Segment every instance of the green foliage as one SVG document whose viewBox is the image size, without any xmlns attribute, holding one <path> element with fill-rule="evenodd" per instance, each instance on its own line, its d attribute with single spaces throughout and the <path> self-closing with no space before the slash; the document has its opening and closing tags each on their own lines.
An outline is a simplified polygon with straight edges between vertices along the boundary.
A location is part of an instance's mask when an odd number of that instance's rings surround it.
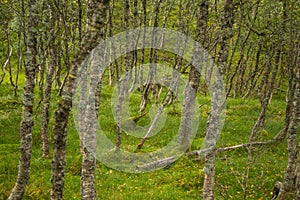
<svg viewBox="0 0 300 200">
<path fill-rule="evenodd" d="M 263 141 L 273 138 L 284 126 L 285 98 L 290 78 L 289 69 L 296 67 L 296 53 L 298 49 L 300 5 L 297 0 L 287 1 L 286 16 L 284 12 L 283 1 L 263 0 L 259 2 L 256 14 L 255 1 L 246 1 L 240 4 L 236 3 L 235 19 L 230 47 L 230 66 L 225 77 L 227 83 L 234 74 L 231 84 L 235 99 L 229 99 L 226 109 L 226 119 L 217 147 L 230 146 L 248 142 L 251 130 L 260 112 L 261 106 L 258 99 L 240 99 L 249 89 L 253 92 L 249 96 L 253 98 L 262 92 L 258 88 L 268 88 L 270 79 L 263 84 L 262 77 L 269 65 L 275 66 L 276 49 L 282 44 L 279 66 L 280 70 L 276 76 L 274 92 L 265 123 L 257 138 Z M 144 174 L 129 174 L 114 170 L 98 163 L 96 174 L 96 186 L 99 199 L 201 199 L 203 183 L 203 160 L 196 161 L 184 156 L 166 169 Z M 8 65 L 5 69 L 1 66 L 0 75 L 7 73 L 0 86 L 0 199 L 7 199 L 16 179 L 19 159 L 19 129 L 22 107 L 22 86 L 24 82 L 23 64 L 19 76 L 19 86 L 17 98 L 13 94 L 13 88 L 9 82 Z M 286 143 L 277 143 L 266 146 L 255 146 L 253 153 L 254 161 L 251 165 L 249 180 L 248 199 L 270 199 L 274 183 L 282 178 L 286 164 L 287 152 Z M 1 36 L 0 47 L 0 62 L 3 66 L 11 47 L 13 51 L 10 63 L 14 82 L 18 64 L 18 38 L 23 52 L 22 63 L 26 58 L 24 40 L 22 33 L 26 27 L 27 8 L 22 14 L 21 1 L 13 1 L 1 0 L 0 5 L 0 32 Z M 218 154 L 216 169 L 216 199 L 242 199 L 245 185 L 245 172 L 247 165 L 247 149 L 243 148 Z M 51 168 L 52 144 L 50 148 L 50 158 L 41 159 L 40 119 L 42 106 L 39 102 L 39 91 L 36 87 L 36 94 L 34 114 L 35 125 L 33 129 L 33 149 L 31 167 L 31 176 L 24 199 L 48 199 L 51 187 Z M 77 1 L 66 1 L 63 5 L 58 0 L 57 5 L 53 6 L 54 14 L 59 20 L 50 28 L 55 30 L 57 44 L 60 43 L 58 50 L 62 64 L 67 67 L 69 56 L 71 61 L 78 50 L 79 43 L 78 8 Z M 162 1 L 158 21 L 159 26 L 163 25 L 165 17 L 169 14 L 165 27 L 182 32 L 196 39 L 196 20 L 199 8 L 198 1 Z M 80 199 L 80 185 L 81 157 L 79 149 L 79 139 L 71 114 L 68 130 L 67 162 L 65 180 L 65 199 Z M 148 139 L 141 152 L 153 151 L 166 145 L 177 133 L 180 122 L 181 112 L 180 105 L 176 104 L 166 107 L 168 117 L 165 126 L 160 133 Z M 209 8 L 206 37 L 203 45 L 216 60 L 220 45 L 216 41 L 220 41 L 222 9 L 224 5 L 222 1 L 211 3 Z M 104 132 L 111 141 L 115 141 L 116 124 L 111 107 L 111 98 L 114 87 L 108 86 L 104 79 L 99 116 L 99 122 Z M 38 62 L 42 62 L 44 52 L 48 51 L 48 35 L 53 32 L 48 30 L 49 10 L 42 7 L 48 7 L 48 3 L 40 0 L 39 7 L 40 11 L 37 17 L 39 21 L 37 28 L 39 53 Z M 199 131 L 189 150 L 203 149 L 204 134 L 210 107 L 210 98 L 199 95 L 198 102 L 200 106 L 199 110 L 201 117 Z M 114 10 L 112 18 L 113 24 L 112 35 L 133 27 L 133 17 L 130 13 L 129 27 L 124 27 L 124 1 L 112 1 Z M 152 99 L 145 111 L 147 113 L 141 117 L 137 114 L 139 109 L 140 93 L 136 90 L 130 97 L 130 116 L 141 126 L 149 124 L 151 119 L 150 114 Z M 133 152 L 141 139 L 123 133 L 122 138 L 122 148 Z M 54 113 L 57 107 L 58 97 L 55 90 L 52 95 L 49 134 L 51 145 L 53 140 Z M 172 66 L 175 54 L 161 50 L 157 50 L 158 63 Z M 147 1 L 147 26 L 153 26 L 155 1 Z M 135 22 L 136 28 L 142 21 L 143 15 L 142 4 L 138 2 L 138 18 Z M 81 1 L 83 5 L 82 28 L 87 22 L 85 1 Z M 145 50 L 145 63 L 149 63 L 151 48 Z M 199 89 L 201 94 L 208 91 L 203 83 Z M 256 70 L 256 54 L 259 50 L 259 62 Z M 121 66 L 125 57 L 119 57 L 118 62 Z M 142 50 L 137 50 L 138 61 L 141 57 Z M 62 68 L 62 77 L 67 69 Z M 253 84 L 249 78 L 254 75 Z M 183 61 L 182 66 L 189 64 Z M 187 73 L 182 75 L 187 79 Z"/>
</svg>

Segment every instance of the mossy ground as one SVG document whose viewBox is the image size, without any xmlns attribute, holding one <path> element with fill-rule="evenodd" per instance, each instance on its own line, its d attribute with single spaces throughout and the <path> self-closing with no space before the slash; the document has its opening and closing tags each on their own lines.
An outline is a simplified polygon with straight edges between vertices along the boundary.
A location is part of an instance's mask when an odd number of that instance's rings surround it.
<svg viewBox="0 0 300 200">
<path fill-rule="evenodd" d="M 183 156 L 168 168 L 148 173 L 138 174 L 131 174 L 112 169 L 98 162 L 96 172 L 96 188 L 99 199 L 131 200 L 142 199 L 201 199 L 204 175 L 203 170 L 203 160 L 197 161 Z M 18 90 L 19 97 L 13 97 L 12 86 L 5 82 L 0 85 L 0 199 L 6 199 L 14 185 L 17 176 L 19 157 L 19 127 L 21 115 L 22 99 L 22 89 Z M 251 166 L 249 178 L 248 199 L 271 199 L 274 183 L 278 180 L 282 180 L 285 169 L 287 158 L 286 141 L 264 146 L 256 146 L 253 155 L 255 159 Z M 217 154 L 215 194 L 217 199 L 242 199 L 245 185 L 245 175 L 247 164 L 247 149 L 242 148 Z M 255 99 L 231 99 L 227 101 L 226 112 L 226 120 L 218 143 L 218 147 L 231 146 L 247 142 L 252 128 L 260 112 L 260 102 Z M 49 199 L 51 184 L 51 169 L 52 147 L 49 158 L 41 158 L 40 126 L 41 106 L 35 106 L 35 125 L 33 131 L 33 146 L 31 166 L 31 174 L 24 199 Z M 65 199 L 80 199 L 80 175 L 81 159 L 79 147 L 79 138 L 72 117 L 69 119 L 67 150 L 67 163 L 65 173 L 65 184 L 64 195 Z M 284 120 L 285 102 L 283 97 L 275 94 L 268 110 L 265 128 L 260 134 L 259 140 L 268 140 L 278 133 L 284 127 Z M 165 145 L 177 132 L 180 116 L 178 108 L 168 107 L 168 118 L 165 126 L 159 134 L 146 141 L 144 149 L 150 151 Z M 115 134 L 115 123 L 112 115 L 110 98 L 113 87 L 103 87 L 99 119 L 101 126 L 109 138 L 114 142 Z M 203 118 L 200 123 L 200 128 L 190 150 L 200 149 L 203 145 L 204 131 L 206 122 L 205 118 L 209 109 L 209 97 L 198 97 L 199 104 L 206 104 L 200 107 Z M 50 141 L 54 142 L 52 132 L 54 121 L 54 113 L 58 101 L 57 90 L 54 89 L 52 96 L 50 130 Z M 135 148 L 139 141 L 135 137 L 123 135 L 123 147 L 129 150 Z M 130 100 L 135 106 L 139 99 L 140 95 L 134 94 Z M 147 123 L 150 117 L 140 118 L 139 124 Z M 39 98 L 36 94 L 36 103 Z"/>
</svg>

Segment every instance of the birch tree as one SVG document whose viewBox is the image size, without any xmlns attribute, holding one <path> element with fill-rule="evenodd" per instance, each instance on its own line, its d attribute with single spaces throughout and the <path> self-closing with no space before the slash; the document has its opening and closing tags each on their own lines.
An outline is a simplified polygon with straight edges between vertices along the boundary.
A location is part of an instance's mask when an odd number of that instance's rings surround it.
<svg viewBox="0 0 300 200">
<path fill-rule="evenodd" d="M 52 164 L 52 180 L 51 199 L 63 199 L 64 179 L 64 170 L 66 162 L 66 151 L 67 129 L 68 121 L 71 108 L 73 91 L 78 67 L 96 45 L 99 40 L 104 35 L 101 35 L 104 22 L 105 21 L 106 11 L 109 4 L 109 0 L 89 0 L 87 4 L 87 23 L 80 47 L 79 52 L 74 57 L 67 80 L 63 89 L 61 100 L 59 102 L 58 108 L 55 114 L 54 139 L 54 148 Z M 88 184 L 82 184 L 82 199 L 89 199 L 87 198 L 95 199 L 96 197 L 93 186 L 93 175 L 95 162 L 95 158 L 88 153 L 83 154 L 83 166 L 82 170 L 83 176 L 89 178 Z M 85 165 L 85 162 L 90 162 L 90 164 Z M 91 189 L 87 190 L 87 187 L 92 187 Z M 89 176 L 92 176 L 90 179 Z"/>
<path fill-rule="evenodd" d="M 100 103 L 100 99 L 102 83 L 102 78 L 103 74 L 99 75 L 102 77 L 98 77 L 95 72 L 91 77 L 91 82 L 100 79 L 100 81 L 96 84 L 91 83 L 90 91 L 95 91 L 95 95 L 89 95 L 89 102 L 95 102 L 95 107 L 87 105 L 87 109 L 85 115 L 85 122 L 88 129 L 81 139 L 83 139 L 84 145 L 83 144 L 82 159 L 81 182 L 81 189 L 82 199 L 90 200 L 91 199 L 97 199 L 96 191 L 94 184 L 94 174 L 96 166 L 96 125 L 98 121 L 98 112 Z M 94 17 L 91 19 L 90 26 L 94 26 L 97 31 L 94 36 L 95 40 L 103 39 L 105 35 L 105 25 L 109 3 L 109 1 L 105 0 L 99 0 L 101 1 L 90 2 L 94 5 L 89 5 L 95 7 L 95 10 L 88 10 L 88 16 L 92 12 Z M 100 12 L 101 14 L 97 16 L 96 12 Z M 96 58 L 94 62 L 98 63 Z M 102 50 L 105 51 L 105 49 Z"/>
<path fill-rule="evenodd" d="M 280 192 L 278 198 L 279 200 L 283 200 L 292 198 L 297 194 L 298 198 L 299 196 L 299 189 L 297 192 L 296 187 L 298 186 L 299 188 L 299 183 L 296 184 L 297 176 L 296 165 L 297 167 L 297 130 L 299 122 L 300 116 L 300 59 L 298 59 L 298 62 L 296 70 L 295 81 L 295 85 L 293 101 L 292 115 L 288 130 L 288 136 L 287 140 L 288 144 L 288 162 L 282 185 L 280 189 Z M 299 51 L 298 54 L 298 58 L 300 54 L 300 52 Z M 299 155 L 299 148 L 298 150 L 298 157 Z"/>
<path fill-rule="evenodd" d="M 209 150 L 206 154 L 205 159 L 204 173 L 205 175 L 204 179 L 203 192 L 203 199 L 210 200 L 214 200 L 214 191 L 215 169 L 216 143 L 219 135 L 220 117 L 221 108 L 220 105 L 214 105 L 214 102 L 212 102 L 211 112 L 209 118 L 209 122 L 206 134 L 205 147 Z M 220 27 L 221 25 L 222 36 L 219 42 L 220 46 L 218 54 L 217 61 L 218 66 L 216 70 L 221 78 L 225 73 L 228 56 L 230 40 L 232 36 L 232 31 L 234 16 L 234 5 L 232 0 L 224 0 L 224 7 Z M 222 92 L 221 88 L 222 84 L 221 80 L 216 80 L 213 86 L 216 90 L 213 96 L 216 95 L 215 98 L 223 98 L 219 96 Z"/>
<path fill-rule="evenodd" d="M 47 29 L 48 29 L 50 34 L 48 36 L 49 38 L 47 42 L 47 46 L 49 46 L 49 48 L 47 52 L 49 52 L 49 57 L 50 61 L 48 66 L 46 63 L 46 80 L 43 97 L 42 123 L 41 127 L 42 149 L 42 156 L 44 157 L 48 157 L 49 155 L 49 145 L 48 126 L 50 118 L 50 104 L 51 96 L 52 80 L 56 65 L 57 65 L 57 53 L 58 51 L 55 36 L 55 31 L 56 31 L 55 27 L 58 28 L 55 23 L 56 19 L 55 13 L 54 13 L 53 9 L 53 5 L 49 4 L 51 5 L 48 5 L 49 14 L 50 14 L 48 23 L 46 24 L 48 25 Z"/>
<path fill-rule="evenodd" d="M 191 134 L 191 126 L 194 109 L 194 107 L 196 96 L 198 89 L 200 80 L 200 76 L 201 66 L 194 66 L 192 64 L 189 73 L 189 81 L 190 89 L 185 90 L 185 97 L 183 109 L 182 123 L 181 124 L 178 139 L 178 144 L 182 145 L 183 144 L 187 144 L 191 141 L 186 141 L 186 140 L 189 136 L 187 135 Z M 196 34 L 197 36 L 196 41 L 201 44 L 203 44 L 205 36 L 206 28 L 207 28 L 208 12 L 209 3 L 207 1 L 201 0 L 203 1 L 199 1 L 199 12 L 197 18 L 197 23 Z M 196 48 L 193 53 L 193 57 L 198 56 L 196 55 L 201 55 L 200 49 Z M 198 64 L 201 65 L 201 63 Z"/>
<path fill-rule="evenodd" d="M 32 128 L 34 124 L 33 117 L 33 109 L 35 80 L 35 74 L 37 66 L 37 62 L 36 58 L 37 54 L 37 27 L 38 23 L 37 19 L 38 9 L 38 1 L 34 0 L 28 0 L 28 22 L 26 54 L 25 71 L 25 79 L 24 92 L 22 112 L 22 117 L 20 127 L 20 157 L 18 175 L 17 180 L 13 189 L 9 197 L 10 200 L 18 199 L 22 199 L 30 176 L 30 164 L 32 148 Z"/>
</svg>

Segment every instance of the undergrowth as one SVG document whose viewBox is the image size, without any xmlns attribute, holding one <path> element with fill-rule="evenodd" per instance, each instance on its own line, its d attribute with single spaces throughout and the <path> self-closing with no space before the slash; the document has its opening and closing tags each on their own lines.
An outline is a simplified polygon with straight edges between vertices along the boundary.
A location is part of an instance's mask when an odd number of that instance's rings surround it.
<svg viewBox="0 0 300 200">
<path fill-rule="evenodd" d="M 204 175 L 203 170 L 204 163 L 203 159 L 194 160 L 185 156 L 183 156 L 167 168 L 152 172 L 139 174 L 126 173 L 112 169 L 98 162 L 95 177 L 98 199 L 132 200 L 141 199 L 201 199 Z M 0 86 L 0 195 L 0 199 L 6 199 L 14 185 L 17 175 L 19 159 L 19 126 L 21 117 L 22 97 L 22 89 L 18 91 L 19 97 L 13 97 L 12 87 L 4 82 Z M 253 154 L 255 159 L 251 166 L 249 180 L 248 199 L 270 199 L 274 183 L 278 180 L 282 180 L 286 164 L 287 156 L 286 142 L 276 143 L 266 146 L 256 146 Z M 242 148 L 217 154 L 215 194 L 217 199 L 242 199 L 245 185 L 245 174 L 247 163 L 247 149 Z M 245 100 L 237 98 L 228 100 L 226 108 L 226 119 L 218 143 L 218 147 L 231 146 L 247 142 L 252 128 L 260 112 L 260 105 L 258 100 L 254 99 Z M 24 199 L 49 199 L 51 187 L 51 172 L 52 144 L 50 158 L 41 158 L 40 126 L 41 106 L 35 106 L 35 125 L 33 131 L 33 146 L 31 166 L 31 173 Z M 64 195 L 65 199 L 80 199 L 80 175 L 81 159 L 79 147 L 79 138 L 71 115 L 68 128 L 67 159 Z M 180 105 L 167 107 L 168 114 L 165 126 L 159 133 L 148 140 L 143 147 L 144 151 L 152 151 L 167 144 L 177 133 L 180 122 Z M 268 110 L 265 128 L 260 134 L 259 140 L 267 140 L 273 137 L 283 128 L 285 103 L 281 98 L 274 98 Z M 103 88 L 99 116 L 99 122 L 106 135 L 113 143 L 115 140 L 115 122 L 112 112 L 110 99 L 113 88 L 108 86 Z M 205 125 L 207 120 L 206 118 L 209 111 L 209 97 L 198 96 L 198 101 L 200 106 L 201 118 L 198 133 L 189 150 L 196 150 L 203 147 Z M 140 140 L 123 133 L 122 148 L 133 151 Z M 59 97 L 54 89 L 51 104 L 50 141 L 53 142 L 53 134 L 54 114 Z M 137 122 L 141 126 L 149 123 L 150 118 L 148 113 Z M 130 102 L 135 106 L 141 96 L 135 93 L 130 97 Z M 36 102 L 39 102 L 38 90 L 36 90 Z M 131 113 L 134 113 L 136 108 L 132 107 Z"/>
</svg>

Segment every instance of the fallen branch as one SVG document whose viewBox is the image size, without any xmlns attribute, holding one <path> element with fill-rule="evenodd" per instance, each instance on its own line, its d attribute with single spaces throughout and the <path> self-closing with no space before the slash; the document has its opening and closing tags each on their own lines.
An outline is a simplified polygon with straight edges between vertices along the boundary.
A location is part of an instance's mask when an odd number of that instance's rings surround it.
<svg viewBox="0 0 300 200">
<path fill-rule="evenodd" d="M 233 146 L 220 148 L 217 149 L 217 152 L 221 152 L 235 149 L 243 147 L 255 146 L 260 145 L 265 145 L 275 142 L 275 139 L 274 141 L 272 140 L 268 140 L 270 141 L 260 142 L 255 142 L 243 144 L 241 144 Z"/>
<path fill-rule="evenodd" d="M 156 168 L 164 168 L 169 166 L 174 163 L 177 159 L 179 157 L 175 156 L 170 156 L 172 157 L 167 157 L 167 158 L 152 162 L 142 165 L 136 167 L 136 170 L 139 171 L 146 171 Z"/>
<path fill-rule="evenodd" d="M 222 152 L 236 149 L 245 147 L 261 145 L 266 145 L 274 142 L 277 140 L 268 140 L 270 141 L 260 142 L 256 142 L 241 144 L 233 146 L 228 147 L 224 147 L 218 148 L 217 147 L 216 152 Z M 209 149 L 202 149 L 200 150 L 192 151 L 187 153 L 186 155 L 189 156 L 197 156 L 202 155 L 209 151 Z"/>
<path fill-rule="evenodd" d="M 156 168 L 164 168 L 169 166 L 175 162 L 177 158 L 177 156 L 173 156 L 166 158 L 152 162 L 142 165 L 137 166 L 136 169 L 138 171 L 145 171 Z M 215 150 L 218 152 L 222 152 L 236 149 L 245 147 L 261 145 L 267 145 L 277 141 L 272 139 L 272 140 L 261 142 L 256 142 L 241 144 L 233 146 L 228 147 L 224 147 L 218 148 Z M 199 150 L 193 151 L 186 153 L 187 156 L 199 156 L 203 155 L 209 151 L 209 149 L 203 149 Z"/>
</svg>

